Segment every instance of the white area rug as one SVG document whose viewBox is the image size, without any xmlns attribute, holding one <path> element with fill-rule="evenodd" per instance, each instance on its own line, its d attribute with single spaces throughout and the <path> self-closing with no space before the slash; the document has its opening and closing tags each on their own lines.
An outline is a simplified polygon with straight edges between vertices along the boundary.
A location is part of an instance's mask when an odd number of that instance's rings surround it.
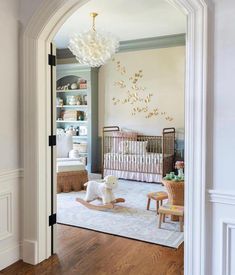
<svg viewBox="0 0 235 275">
<path fill-rule="evenodd" d="M 179 224 L 166 219 L 166 223 L 163 223 L 161 229 L 157 229 L 158 221 L 158 216 L 156 216 L 155 205 L 155 201 L 151 201 L 151 210 L 147 211 L 146 209 L 147 199 L 146 195 L 150 192 L 164 190 L 164 187 L 158 184 L 153 184 L 124 180 L 119 180 L 119 185 L 115 192 L 115 196 L 125 198 L 126 202 L 124 203 L 117 204 L 114 209 L 105 211 L 99 211 L 88 209 L 74 200 L 78 197 L 84 198 L 85 194 L 85 191 L 65 193 L 59 193 L 57 196 L 57 222 L 70 225 L 81 227 L 134 239 L 176 248 L 183 242 L 183 233 L 179 231 Z M 98 200 L 96 204 L 101 203 Z"/>
</svg>

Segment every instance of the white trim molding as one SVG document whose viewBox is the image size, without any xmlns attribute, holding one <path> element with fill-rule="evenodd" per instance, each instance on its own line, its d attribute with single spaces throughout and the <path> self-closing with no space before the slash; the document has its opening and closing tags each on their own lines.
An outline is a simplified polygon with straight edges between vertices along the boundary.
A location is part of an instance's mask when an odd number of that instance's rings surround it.
<svg viewBox="0 0 235 275">
<path fill-rule="evenodd" d="M 65 20 L 82 5 L 88 2 L 88 0 L 44 0 L 42 4 L 32 17 L 22 34 L 23 50 L 23 79 L 22 84 L 24 103 L 24 166 L 25 170 L 24 185 L 24 238 L 37 242 L 37 263 L 50 256 L 50 230 L 48 226 L 48 217 L 51 205 L 50 182 L 51 177 L 50 154 L 48 143 L 48 136 L 50 132 L 50 76 L 47 61 L 50 42 Z M 185 111 L 185 161 L 186 165 L 185 171 L 185 275 L 205 275 L 205 233 L 206 159 L 206 121 L 207 109 L 206 105 L 207 91 L 207 39 L 208 35 L 207 24 L 207 5 L 205 0 L 167 0 L 187 15 L 186 56 Z M 23 260 L 28 261 L 27 256 Z"/>
<path fill-rule="evenodd" d="M 10 170 L 4 170 L 0 171 L 0 182 L 1 182 L 13 179 L 22 178 L 23 178 L 23 169 L 12 169 Z"/>
<path fill-rule="evenodd" d="M 22 250 L 22 257 L 23 259 L 27 259 L 27 262 L 33 265 L 36 265 L 38 262 L 37 247 L 37 243 L 36 241 L 28 240 L 24 239 L 23 241 Z"/>
<path fill-rule="evenodd" d="M 234 263 L 235 244 L 234 239 L 235 241 L 235 219 L 230 219 L 226 220 L 222 220 L 221 225 L 222 230 L 221 231 L 221 248 L 222 246 L 221 253 L 221 275 L 234 275 L 235 264 Z M 232 234 L 234 234 L 233 241 L 232 243 Z M 233 264 L 233 271 L 232 273 L 232 269 L 231 265 Z"/>
<path fill-rule="evenodd" d="M 235 205 L 235 195 L 234 191 L 230 193 L 226 192 L 228 191 L 214 190 L 208 190 L 208 201 L 212 203 L 217 203 L 231 205 Z"/>
<path fill-rule="evenodd" d="M 0 210 L 1 215 L 0 216 L 3 220 L 0 219 L 2 230 L 3 228 L 2 233 L 0 230 L 0 241 L 8 238 L 12 236 L 13 235 L 12 226 L 13 222 L 13 218 L 12 211 L 13 211 L 12 206 L 12 191 L 8 190 L 10 191 L 3 191 L 5 192 L 0 191 L 0 205 L 3 207 L 5 205 L 4 209 Z M 4 211 L 4 213 L 1 213 L 1 211 Z M 4 202 L 5 200 L 5 203 Z"/>
<path fill-rule="evenodd" d="M 17 261 L 21 258 L 21 230 L 20 226 L 22 211 L 20 203 L 21 203 L 21 195 L 23 176 L 23 169 L 13 169 L 11 170 L 0 171 L 0 270 Z"/>
</svg>

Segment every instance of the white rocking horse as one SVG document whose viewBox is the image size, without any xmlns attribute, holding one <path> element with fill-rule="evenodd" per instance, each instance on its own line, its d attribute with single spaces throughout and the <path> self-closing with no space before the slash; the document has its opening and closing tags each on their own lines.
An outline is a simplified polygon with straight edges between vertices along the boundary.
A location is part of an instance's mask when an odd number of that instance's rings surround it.
<svg viewBox="0 0 235 275">
<path fill-rule="evenodd" d="M 117 187 L 118 183 L 117 177 L 109 175 L 111 176 L 105 176 L 104 180 L 94 181 L 96 180 L 89 181 L 83 185 L 87 186 L 87 189 L 85 199 L 78 198 L 75 200 L 90 209 L 98 210 L 102 210 L 113 209 L 116 203 L 125 202 L 125 199 L 121 198 L 119 198 L 115 199 L 113 192 L 113 189 Z M 91 203 L 93 201 L 97 199 L 101 199 L 103 204 L 104 205 L 95 205 Z"/>
</svg>

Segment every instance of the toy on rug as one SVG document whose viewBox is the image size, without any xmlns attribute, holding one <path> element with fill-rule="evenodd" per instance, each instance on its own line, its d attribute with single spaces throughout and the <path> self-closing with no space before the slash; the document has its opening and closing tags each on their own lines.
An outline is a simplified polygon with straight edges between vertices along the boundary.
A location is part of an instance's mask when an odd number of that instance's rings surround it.
<svg viewBox="0 0 235 275">
<path fill-rule="evenodd" d="M 114 208 L 114 204 L 117 203 L 121 202 L 125 202 L 125 199 L 121 198 L 119 198 L 115 199 L 113 192 L 113 189 L 117 187 L 118 183 L 117 177 L 109 175 L 111 176 L 105 176 L 104 180 L 100 180 L 96 181 L 95 180 L 89 181 L 83 185 L 87 186 L 86 195 L 84 200 L 80 198 L 77 198 L 76 201 L 91 209 L 99 210 L 103 210 L 110 209 Z M 97 199 L 101 199 L 103 204 L 104 205 L 96 205 L 90 203 L 93 201 Z"/>
</svg>

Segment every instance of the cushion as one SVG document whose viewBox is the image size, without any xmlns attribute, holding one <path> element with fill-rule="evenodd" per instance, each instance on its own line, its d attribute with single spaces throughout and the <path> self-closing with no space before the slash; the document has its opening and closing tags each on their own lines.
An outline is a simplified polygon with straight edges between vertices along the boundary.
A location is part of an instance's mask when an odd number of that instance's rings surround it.
<svg viewBox="0 0 235 275">
<path fill-rule="evenodd" d="M 119 144 L 118 149 L 118 153 L 123 154 L 128 154 L 128 146 L 127 141 L 120 141 Z"/>
<path fill-rule="evenodd" d="M 59 161 L 61 162 L 57 162 L 57 172 L 61 172 L 78 171 L 85 170 L 85 166 L 82 162 L 78 161 Z"/>
<path fill-rule="evenodd" d="M 73 149 L 73 145 L 72 136 L 68 135 L 57 135 L 57 157 L 60 158 L 68 158 L 69 156 L 69 151 Z"/>
<path fill-rule="evenodd" d="M 119 143 L 122 142 L 129 140 L 137 140 L 137 135 L 139 135 L 135 132 L 129 132 L 117 131 L 119 132 L 114 132 L 113 135 L 113 140 L 112 149 L 112 153 L 121 153 L 119 149 Z"/>
<path fill-rule="evenodd" d="M 79 151 L 75 149 L 73 149 L 69 151 L 69 157 L 70 159 L 74 159 L 79 158 Z"/>
<path fill-rule="evenodd" d="M 142 155 L 147 153 L 147 141 L 127 141 L 128 153 L 131 154 L 138 154 Z"/>
<path fill-rule="evenodd" d="M 77 158 L 57 158 L 56 161 L 59 162 L 68 161 L 66 162 L 70 161 L 72 162 L 73 161 L 80 161 L 80 159 L 81 157 Z"/>
</svg>

